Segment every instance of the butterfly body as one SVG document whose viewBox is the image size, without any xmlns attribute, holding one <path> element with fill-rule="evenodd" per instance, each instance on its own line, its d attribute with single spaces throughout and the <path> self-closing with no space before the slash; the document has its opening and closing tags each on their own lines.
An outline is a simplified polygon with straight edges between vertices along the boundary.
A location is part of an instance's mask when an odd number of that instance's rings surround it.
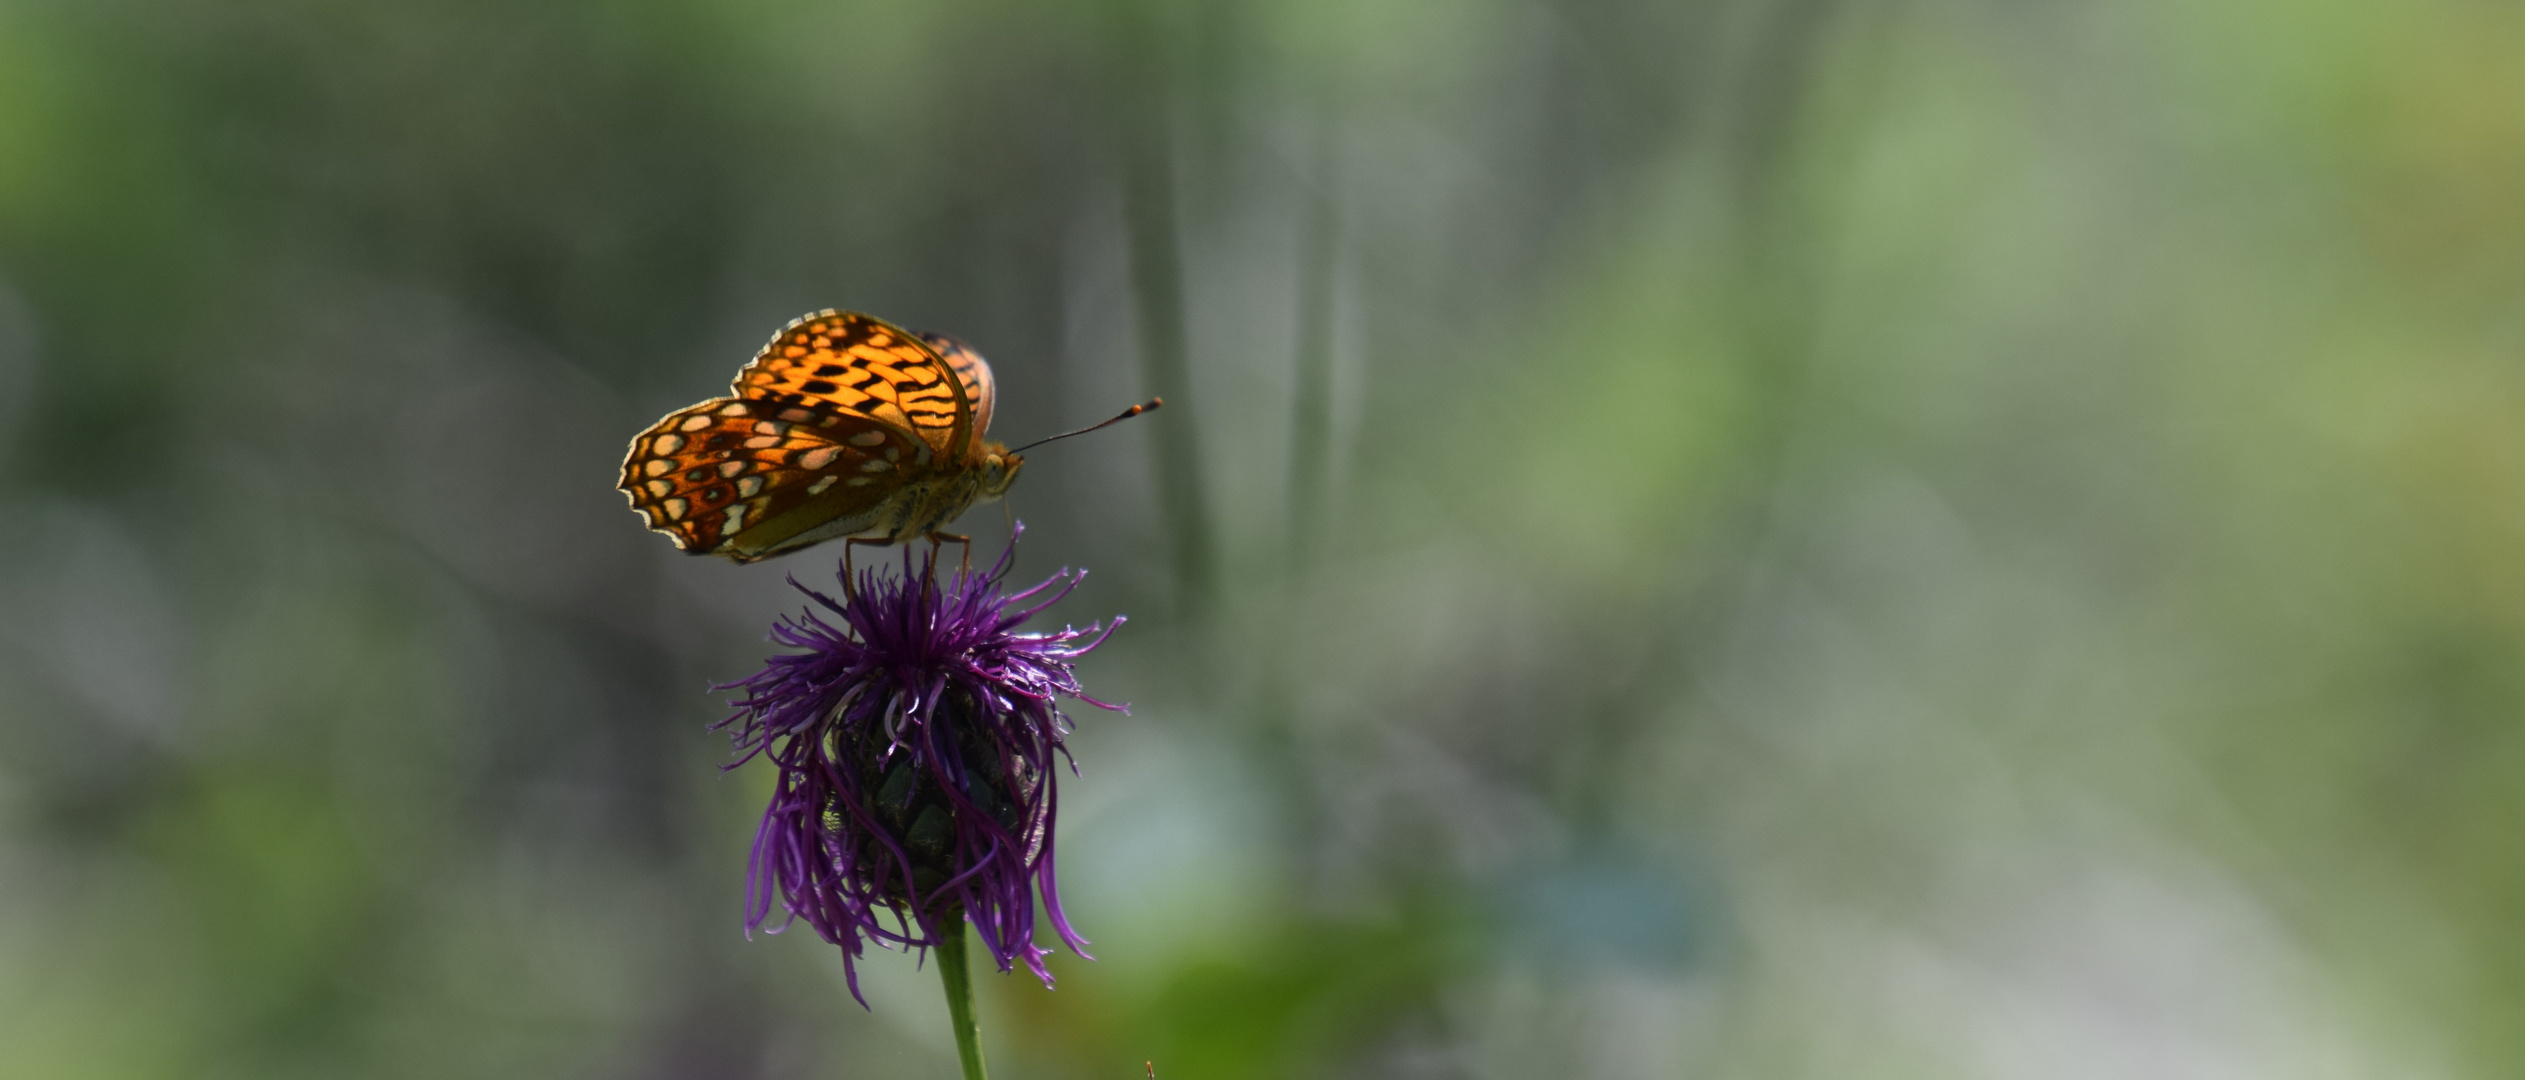
<svg viewBox="0 0 2525 1080">
<path fill-rule="evenodd" d="M 803 317 L 782 330 L 736 377 L 733 397 L 714 398 L 669 414 L 632 441 L 619 485 L 651 528 L 668 534 L 684 551 L 750 562 L 840 537 L 898 544 L 938 533 L 976 502 L 1001 496 L 1013 483 L 1023 460 L 985 437 L 996 395 L 989 367 L 977 353 L 953 339 L 904 331 L 869 315 L 828 310 Z"/>
</svg>

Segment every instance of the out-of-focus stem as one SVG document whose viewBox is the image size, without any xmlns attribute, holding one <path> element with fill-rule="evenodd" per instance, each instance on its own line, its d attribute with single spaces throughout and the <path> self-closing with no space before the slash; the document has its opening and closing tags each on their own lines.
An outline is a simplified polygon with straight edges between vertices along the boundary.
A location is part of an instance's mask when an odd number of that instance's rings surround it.
<svg viewBox="0 0 2525 1080">
<path fill-rule="evenodd" d="M 1171 140 L 1164 108 L 1157 102 L 1143 102 L 1128 151 L 1126 205 L 1132 279 L 1141 332 L 1141 355 L 1150 391 L 1178 405 L 1155 415 L 1152 445 L 1179 596 L 1179 614 L 1196 619 L 1206 611 L 1214 586 L 1212 539 L 1201 478 L 1198 432 L 1193 419 L 1200 406 L 1189 393 L 1189 351 L 1177 225 Z"/>
<path fill-rule="evenodd" d="M 1315 540 L 1328 530 L 1323 518 L 1329 501 L 1332 429 L 1331 419 L 1334 282 L 1339 221 L 1336 202 L 1337 154 L 1329 109 L 1320 124 L 1316 177 L 1298 270 L 1297 346 L 1289 482 L 1290 558 L 1293 566 L 1301 569 L 1311 560 Z"/>
<path fill-rule="evenodd" d="M 960 910 L 944 921 L 936 948 L 936 960 L 946 995 L 964 1080 L 987 1080 L 978 1037 L 978 1026 L 973 1012 L 971 983 L 967 960 L 965 918 Z"/>
</svg>

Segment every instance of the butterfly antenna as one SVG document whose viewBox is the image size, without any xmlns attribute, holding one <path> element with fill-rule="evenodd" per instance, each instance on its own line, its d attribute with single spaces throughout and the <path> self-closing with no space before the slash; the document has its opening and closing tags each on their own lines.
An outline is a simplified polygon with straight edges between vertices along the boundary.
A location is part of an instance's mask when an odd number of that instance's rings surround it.
<svg viewBox="0 0 2525 1080">
<path fill-rule="evenodd" d="M 1133 406 L 1114 417 L 1095 425 L 1041 439 L 1009 452 L 1013 454 L 1054 441 L 1092 432 L 1157 409 L 1163 406 L 1162 397 L 1153 397 L 1149 402 Z"/>
</svg>

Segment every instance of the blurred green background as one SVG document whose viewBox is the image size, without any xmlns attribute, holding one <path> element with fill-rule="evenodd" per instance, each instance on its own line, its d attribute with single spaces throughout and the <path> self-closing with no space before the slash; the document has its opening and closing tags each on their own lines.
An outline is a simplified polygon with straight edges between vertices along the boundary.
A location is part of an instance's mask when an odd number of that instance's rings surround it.
<svg viewBox="0 0 2525 1080">
<path fill-rule="evenodd" d="M 1084 675 L 1133 715 L 1081 714 L 1060 834 L 1069 908 L 1100 960 L 1058 959 L 1059 989 L 984 978 L 986 1043 L 1001 1078 L 1337 1078 L 2500 1078 L 2525 1070 L 2525 8 L 2499 0 L 1666 0 L 828 4 L 785 0 L 0 0 L 0 1078 L 913 1078 L 954 1074 L 938 990 L 905 956 L 874 954 L 862 1012 L 829 945 L 740 935 L 741 867 L 768 776 L 723 775 L 717 682 L 752 671 L 792 575 L 830 583 L 828 549 L 747 568 L 680 556 L 611 489 L 626 440 L 660 413 L 712 394 L 789 317 L 835 305 L 970 339 L 1000 372 L 999 435 L 1015 443 L 1166 393 L 1157 417 L 1035 453 L 1011 501 L 1029 529 L 1018 572 L 1096 571 L 1055 617 L 1133 619 Z M 966 519 L 988 553 L 1007 518 L 990 505 Z"/>
</svg>

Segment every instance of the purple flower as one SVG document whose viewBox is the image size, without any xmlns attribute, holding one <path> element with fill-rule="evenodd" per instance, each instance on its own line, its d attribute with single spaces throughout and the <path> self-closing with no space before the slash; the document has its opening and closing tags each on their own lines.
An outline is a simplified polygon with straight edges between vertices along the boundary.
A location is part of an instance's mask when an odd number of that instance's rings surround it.
<svg viewBox="0 0 2525 1080">
<path fill-rule="evenodd" d="M 968 917 L 1003 973 L 1019 958 L 1048 986 L 1053 982 L 1034 937 L 1036 894 L 1061 940 L 1083 957 L 1086 942 L 1066 921 L 1057 896 L 1053 843 L 1057 798 L 1053 760 L 1072 725 L 1057 704 L 1060 696 L 1123 711 L 1082 694 L 1071 664 L 1122 623 L 1041 634 L 1016 634 L 1016 627 L 1067 595 L 1083 575 L 1064 571 L 1023 592 L 1002 592 L 1015 543 L 987 574 L 960 570 L 941 585 L 934 550 L 916 564 L 907 549 L 899 578 L 865 570 L 843 603 L 791 581 L 817 605 L 774 624 L 772 640 L 804 651 L 772 657 L 759 673 L 719 688 L 742 691 L 734 714 L 713 727 L 728 729 L 743 755 L 730 769 L 762 755 L 780 772 L 748 862 L 747 930 L 763 927 L 776 895 L 790 922 L 801 919 L 842 949 L 853 995 L 859 996 L 855 965 L 866 941 L 908 949 L 932 947 Z"/>
</svg>

